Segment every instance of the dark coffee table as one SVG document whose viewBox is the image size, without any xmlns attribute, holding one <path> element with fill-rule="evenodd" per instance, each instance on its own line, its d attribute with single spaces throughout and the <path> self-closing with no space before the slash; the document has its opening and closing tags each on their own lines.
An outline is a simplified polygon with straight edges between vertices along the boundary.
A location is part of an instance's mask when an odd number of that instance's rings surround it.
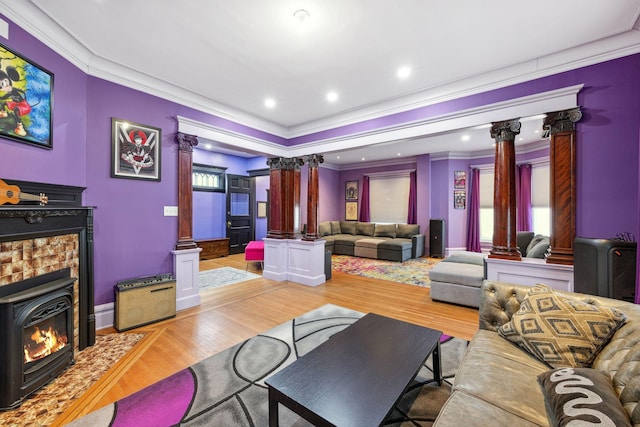
<svg viewBox="0 0 640 427">
<path fill-rule="evenodd" d="M 279 425 L 278 404 L 283 405 L 317 426 L 379 426 L 394 407 L 429 355 L 433 354 L 434 381 L 441 383 L 440 338 L 442 332 L 374 314 L 367 314 L 352 325 L 333 336 L 327 341 L 265 381 L 269 389 L 269 426 L 274 427 Z"/>
</svg>

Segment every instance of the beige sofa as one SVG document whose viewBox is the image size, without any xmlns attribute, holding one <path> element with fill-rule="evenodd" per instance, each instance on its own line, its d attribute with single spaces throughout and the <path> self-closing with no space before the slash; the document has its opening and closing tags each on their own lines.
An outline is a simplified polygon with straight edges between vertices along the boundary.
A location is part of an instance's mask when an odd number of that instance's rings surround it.
<svg viewBox="0 0 640 427">
<path fill-rule="evenodd" d="M 472 339 L 455 378 L 451 395 L 443 407 L 434 425 L 455 427 L 492 426 L 550 426 L 543 393 L 537 379 L 540 374 L 551 371 L 551 367 L 496 332 L 501 326 L 509 322 L 532 287 L 489 281 L 485 280 L 481 288 L 480 315 L 479 330 Z M 594 302 L 604 307 L 614 307 L 626 314 L 626 322 L 615 333 L 593 360 L 589 374 L 602 376 L 613 385 L 613 404 L 609 401 L 608 407 L 616 407 L 622 402 L 620 411 L 636 425 L 640 425 L 640 408 L 638 402 L 640 395 L 640 306 L 628 302 L 580 294 L 554 291 L 559 297 L 577 298 L 585 302 Z M 547 398 L 549 404 L 555 403 L 556 396 Z M 625 425 L 620 420 L 613 425 Z M 594 371 L 604 372 L 604 376 Z"/>
<path fill-rule="evenodd" d="M 325 221 L 320 223 L 318 228 L 320 237 L 325 240 L 325 248 L 334 254 L 355 256 L 386 260 L 403 262 L 411 258 L 418 258 L 424 254 L 425 236 L 420 233 L 420 226 L 416 224 L 379 224 L 367 222 L 345 221 Z"/>
</svg>

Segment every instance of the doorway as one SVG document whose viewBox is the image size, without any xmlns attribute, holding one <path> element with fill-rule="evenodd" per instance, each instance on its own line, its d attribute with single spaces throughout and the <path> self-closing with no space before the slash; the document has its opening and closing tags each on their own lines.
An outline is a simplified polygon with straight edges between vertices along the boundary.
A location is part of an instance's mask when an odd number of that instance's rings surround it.
<svg viewBox="0 0 640 427">
<path fill-rule="evenodd" d="M 255 231 L 254 217 L 255 195 L 255 186 L 253 177 L 237 175 L 227 175 L 226 210 L 226 234 L 229 239 L 229 253 L 232 254 L 244 253 L 245 248 L 249 242 L 253 240 Z"/>
</svg>

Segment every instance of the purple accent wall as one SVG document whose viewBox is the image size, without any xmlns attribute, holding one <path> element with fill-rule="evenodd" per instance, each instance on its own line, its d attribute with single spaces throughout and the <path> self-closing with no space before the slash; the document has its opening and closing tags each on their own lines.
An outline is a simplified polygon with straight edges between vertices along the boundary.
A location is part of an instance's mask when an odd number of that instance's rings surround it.
<svg viewBox="0 0 640 427">
<path fill-rule="evenodd" d="M 54 73 L 55 81 L 53 150 L 45 150 L 0 138 L 3 178 L 86 186 L 84 204 L 95 206 L 95 304 L 102 304 L 114 301 L 113 287 L 119 280 L 173 270 L 171 250 L 177 241 L 177 218 L 163 216 L 163 205 L 177 205 L 177 149 L 173 138 L 177 129 L 176 115 L 182 116 L 284 145 L 290 145 L 412 122 L 463 109 L 578 84 L 585 84 L 578 97 L 584 116 L 577 128 L 577 234 L 586 237 L 611 237 L 624 230 L 639 235 L 638 203 L 640 120 L 640 54 L 634 55 L 492 91 L 288 140 L 93 77 L 89 77 L 9 20 L 10 40 L 0 39 L 5 44 Z M 111 121 L 112 116 L 160 127 L 162 131 L 162 181 L 155 182 L 110 178 Z M 458 218 L 452 211 L 451 190 L 444 180 L 457 165 L 437 161 L 428 166 L 424 158 L 417 163 L 418 170 L 429 170 L 430 206 L 419 199 L 420 208 L 430 212 L 429 217 Z M 361 181 L 364 170 L 338 172 L 323 168 L 320 175 L 321 197 L 319 220 L 344 219 L 344 181 L 354 179 Z M 448 246 L 459 246 L 454 241 Z"/>
</svg>

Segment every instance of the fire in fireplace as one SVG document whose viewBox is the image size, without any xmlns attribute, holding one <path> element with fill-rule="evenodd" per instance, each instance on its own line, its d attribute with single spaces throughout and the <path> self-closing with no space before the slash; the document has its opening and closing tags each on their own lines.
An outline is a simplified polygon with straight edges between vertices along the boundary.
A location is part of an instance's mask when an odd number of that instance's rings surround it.
<svg viewBox="0 0 640 427">
<path fill-rule="evenodd" d="M 76 279 L 70 276 L 70 269 L 64 269 L 0 287 L 0 348 L 7 349 L 0 353 L 0 410 L 14 409 L 20 405 L 24 399 L 64 371 L 74 360 L 73 330 L 74 326 L 74 283 Z"/>
</svg>

